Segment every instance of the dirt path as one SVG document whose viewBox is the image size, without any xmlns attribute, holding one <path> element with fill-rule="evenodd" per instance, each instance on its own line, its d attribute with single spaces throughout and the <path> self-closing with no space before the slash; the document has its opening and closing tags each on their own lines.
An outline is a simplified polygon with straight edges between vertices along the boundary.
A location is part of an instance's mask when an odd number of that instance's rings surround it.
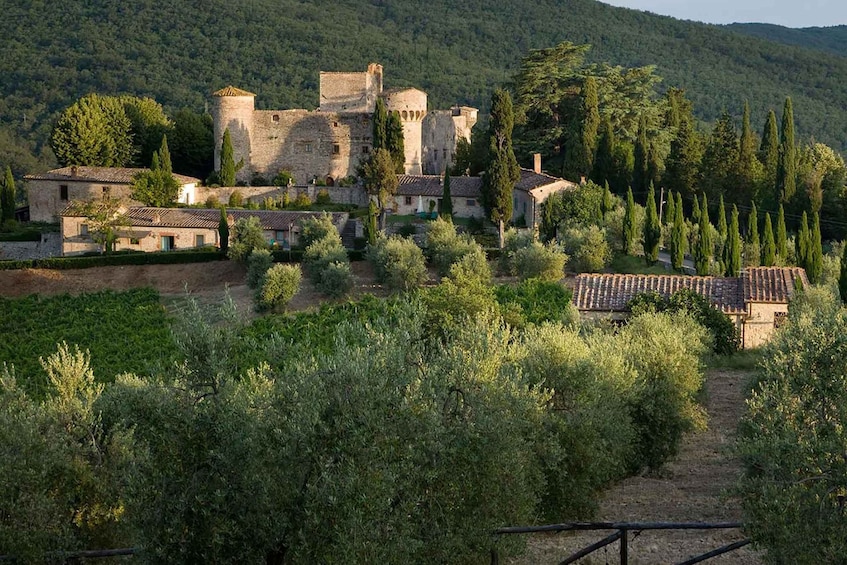
<svg viewBox="0 0 847 565">
<path fill-rule="evenodd" d="M 656 476 L 634 477 L 621 482 L 605 493 L 596 521 L 670 521 L 687 522 L 710 521 L 741 521 L 739 504 L 726 496 L 726 490 L 732 486 L 740 470 L 739 465 L 728 453 L 737 424 L 744 409 L 744 386 L 746 373 L 735 371 L 711 371 L 707 374 L 706 391 L 706 405 L 709 416 L 709 429 L 689 436 L 683 442 L 679 456 Z M 661 564 L 676 563 L 744 538 L 738 530 L 714 531 L 648 531 L 629 541 L 630 564 Z M 525 556 L 512 562 L 520 565 L 556 563 L 585 546 L 601 539 L 611 532 L 542 535 L 532 538 Z M 762 562 L 757 553 L 746 547 L 705 562 L 719 564 L 757 565 Z M 578 562 L 584 564 L 618 563 L 618 545 L 614 544 Z"/>
</svg>

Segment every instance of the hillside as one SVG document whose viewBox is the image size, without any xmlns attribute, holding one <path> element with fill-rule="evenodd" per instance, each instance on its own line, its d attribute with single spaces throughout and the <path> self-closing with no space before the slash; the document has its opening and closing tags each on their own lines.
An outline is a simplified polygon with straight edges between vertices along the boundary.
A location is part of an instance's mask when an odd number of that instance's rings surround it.
<svg viewBox="0 0 847 565">
<path fill-rule="evenodd" d="M 783 44 L 814 49 L 842 56 L 847 56 L 847 26 L 815 27 L 796 29 L 771 24 L 747 23 L 743 24 L 732 24 L 724 27 L 736 32 Z"/>
<path fill-rule="evenodd" d="M 185 106 L 201 112 L 211 91 L 231 83 L 256 92 L 259 108 L 316 107 L 319 70 L 363 70 L 370 60 L 385 65 L 387 87 L 415 85 L 428 91 L 432 109 L 458 103 L 485 106 L 494 86 L 508 81 L 528 49 L 552 46 L 564 40 L 594 45 L 588 60 L 628 66 L 655 64 L 666 85 L 686 88 L 701 119 L 711 121 L 724 107 L 739 115 L 744 98 L 752 104 L 754 128 L 760 129 L 768 108 L 780 109 L 785 96 L 793 96 L 799 138 L 813 136 L 843 151 L 847 146 L 847 82 L 847 58 L 745 36 L 731 30 L 608 6 L 592 0 L 544 0 L 528 4 L 514 0 L 430 0 L 312 0 L 258 0 L 227 2 L 220 0 L 178 0 L 164 4 L 147 0 L 128 3 L 117 0 L 71 0 L 58 4 L 41 0 L 8 0 L 0 26 L 4 40 L 0 62 L 0 161 L 12 162 L 16 173 L 50 162 L 45 145 L 54 119 L 60 110 L 85 93 L 151 95 L 171 110 Z M 40 164 L 30 154 L 42 154 Z"/>
</svg>

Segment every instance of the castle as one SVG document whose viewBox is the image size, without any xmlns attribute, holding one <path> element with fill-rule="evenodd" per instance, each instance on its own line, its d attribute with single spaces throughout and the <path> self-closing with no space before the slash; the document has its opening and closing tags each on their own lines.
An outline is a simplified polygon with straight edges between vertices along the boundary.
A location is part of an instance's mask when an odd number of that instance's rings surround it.
<svg viewBox="0 0 847 565">
<path fill-rule="evenodd" d="M 459 138 L 470 139 L 471 130 L 477 120 L 477 108 L 455 107 L 449 110 L 427 111 L 427 93 L 414 88 L 383 90 L 383 70 L 381 65 L 371 62 L 365 72 L 320 72 L 320 107 L 313 111 L 301 109 L 277 110 L 255 110 L 255 94 L 230 86 L 214 92 L 213 114 L 215 143 L 215 169 L 220 169 L 220 151 L 224 130 L 229 129 L 236 162 L 243 159 L 243 166 L 237 173 L 237 181 L 249 182 L 256 175 L 271 179 L 283 168 L 293 174 L 295 183 L 303 184 L 318 179 L 331 186 L 340 180 L 356 174 L 357 166 L 370 154 L 372 139 L 372 117 L 377 99 L 382 97 L 388 110 L 399 115 L 404 130 L 405 174 L 439 174 L 452 164 Z"/>
</svg>

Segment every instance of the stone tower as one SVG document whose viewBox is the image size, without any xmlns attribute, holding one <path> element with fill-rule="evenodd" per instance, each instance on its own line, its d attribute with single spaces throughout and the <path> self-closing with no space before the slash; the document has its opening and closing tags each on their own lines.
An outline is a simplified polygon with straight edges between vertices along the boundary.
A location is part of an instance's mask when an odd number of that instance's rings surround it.
<svg viewBox="0 0 847 565">
<path fill-rule="evenodd" d="M 229 129 L 236 163 L 243 158 L 244 165 L 237 173 L 237 180 L 242 181 L 249 181 L 252 175 L 251 158 L 251 134 L 253 127 L 255 94 L 230 86 L 228 86 L 213 93 L 213 105 L 212 110 L 214 129 L 214 164 L 215 170 L 220 170 L 220 153 L 222 140 L 225 130 Z"/>
<path fill-rule="evenodd" d="M 427 111 L 427 96 L 425 92 L 414 88 L 386 90 L 382 94 L 388 111 L 399 113 L 404 132 L 405 164 L 405 174 L 421 175 L 423 170 L 422 143 L 422 123 Z"/>
</svg>

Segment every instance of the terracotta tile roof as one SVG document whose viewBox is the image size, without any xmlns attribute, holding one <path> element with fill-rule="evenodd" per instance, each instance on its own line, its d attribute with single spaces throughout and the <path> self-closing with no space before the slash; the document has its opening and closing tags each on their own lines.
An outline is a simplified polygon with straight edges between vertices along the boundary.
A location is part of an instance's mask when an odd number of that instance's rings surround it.
<svg viewBox="0 0 847 565">
<path fill-rule="evenodd" d="M 75 182 L 92 182 L 118 184 L 131 184 L 135 175 L 150 170 L 145 168 L 96 167 L 86 166 L 68 166 L 43 173 L 33 174 L 24 176 L 25 180 L 49 180 Z M 178 174 L 172 175 L 182 184 L 200 184 L 200 179 Z"/>
<path fill-rule="evenodd" d="M 229 85 L 217 91 L 213 92 L 212 96 L 219 97 L 247 96 L 255 97 L 255 94 L 235 87 L 231 85 Z"/>
<path fill-rule="evenodd" d="M 397 192 L 397 196 L 413 196 L 440 197 L 443 193 L 443 178 L 437 175 L 405 175 L 398 175 L 399 186 Z M 482 177 L 457 176 L 451 177 L 451 193 L 452 197 L 473 198 L 481 198 Z"/>
<path fill-rule="evenodd" d="M 758 267 L 746 269 L 742 274 L 743 282 L 743 293 L 745 302 L 755 302 L 784 303 L 789 301 L 794 295 L 796 289 L 795 284 L 799 278 L 804 288 L 810 285 L 804 269 L 797 267 Z"/>
<path fill-rule="evenodd" d="M 572 301 L 579 310 L 605 312 L 625 312 L 627 303 L 638 294 L 649 292 L 656 292 L 667 297 L 682 289 L 689 289 L 707 298 L 710 302 L 726 313 L 744 313 L 745 309 L 740 278 L 726 277 L 699 277 L 679 275 L 598 274 L 582 274 L 577 277 Z"/>
<path fill-rule="evenodd" d="M 556 177 L 543 173 L 539 174 L 530 169 L 521 168 L 520 173 L 520 180 L 515 184 L 515 189 L 527 192 L 536 188 L 547 185 L 559 182 L 563 183 L 570 188 L 578 188 L 578 184 Z"/>
<path fill-rule="evenodd" d="M 220 218 L 220 209 L 176 208 L 130 207 L 126 212 L 132 227 L 161 227 L 217 229 Z M 252 210 L 233 210 L 228 209 L 227 213 L 235 222 L 239 219 L 253 216 L 257 217 L 265 230 L 274 230 L 287 231 L 292 223 L 296 224 L 301 219 L 321 216 L 321 212 L 294 211 Z M 333 222 L 340 230 L 348 218 L 348 213 L 331 213 Z M 78 215 L 71 209 L 66 207 L 61 216 L 73 216 Z"/>
</svg>

